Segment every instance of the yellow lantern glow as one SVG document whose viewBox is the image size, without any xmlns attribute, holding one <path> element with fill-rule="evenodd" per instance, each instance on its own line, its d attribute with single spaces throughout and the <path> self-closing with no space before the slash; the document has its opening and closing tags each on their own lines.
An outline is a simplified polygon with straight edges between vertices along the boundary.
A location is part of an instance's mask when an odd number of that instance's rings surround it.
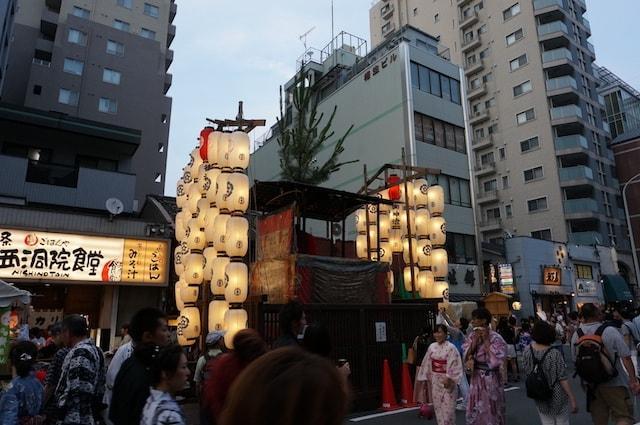
<svg viewBox="0 0 640 425">
<path fill-rule="evenodd" d="M 203 277 L 205 281 L 211 281 L 212 277 L 213 269 L 212 270 L 213 265 L 213 261 L 217 258 L 217 252 L 214 247 L 211 246 L 204 249 L 203 255 L 205 259 L 205 264 Z"/>
<path fill-rule="evenodd" d="M 177 275 L 179 276 L 183 275 L 184 271 L 184 266 L 183 259 L 182 248 L 179 244 L 174 250 L 174 269 Z"/>
<path fill-rule="evenodd" d="M 246 218 L 242 217 L 231 216 L 228 220 L 226 225 L 225 242 L 225 248 L 226 254 L 230 257 L 243 257 L 246 255 L 248 248 L 248 241 L 249 223 Z"/>
<path fill-rule="evenodd" d="M 415 223 L 416 233 L 417 237 L 428 237 L 429 233 L 429 223 L 431 218 L 428 208 L 420 208 L 416 211 L 415 218 Z"/>
<path fill-rule="evenodd" d="M 185 307 L 184 301 L 182 300 L 181 293 L 181 289 L 188 286 L 187 285 L 187 284 L 181 277 L 175 285 L 174 291 L 175 295 L 176 306 L 181 312 Z"/>
<path fill-rule="evenodd" d="M 238 331 L 247 328 L 248 317 L 247 312 L 243 309 L 230 309 L 225 313 L 224 320 L 224 328 L 226 331 L 224 338 L 225 346 L 228 348 L 233 349 L 233 339 Z"/>
<path fill-rule="evenodd" d="M 179 208 L 183 208 L 186 202 L 187 197 L 186 186 L 185 188 L 186 185 L 182 177 L 180 179 L 179 177 L 176 187 L 176 204 Z"/>
<path fill-rule="evenodd" d="M 192 175 L 190 166 L 191 162 L 188 165 L 183 168 L 183 174 L 182 178 L 186 186 L 187 185 L 191 185 L 194 181 L 194 176 Z"/>
<path fill-rule="evenodd" d="M 431 268 L 435 278 L 443 278 L 447 277 L 448 273 L 448 259 L 447 250 L 440 248 L 432 250 L 431 261 Z"/>
<path fill-rule="evenodd" d="M 389 193 L 388 188 L 377 193 L 376 196 L 382 199 L 389 200 Z M 381 213 L 387 213 L 391 211 L 391 205 L 385 204 L 380 204 L 379 207 Z"/>
<path fill-rule="evenodd" d="M 397 205 L 394 205 L 391 210 L 390 214 L 391 226 L 392 229 L 400 229 L 402 225 L 402 220 L 401 215 L 405 211 Z"/>
<path fill-rule="evenodd" d="M 178 320 L 178 334 L 181 334 L 188 339 L 199 338 L 201 330 L 200 315 L 199 309 L 196 307 L 187 307 L 181 311 Z"/>
<path fill-rule="evenodd" d="M 444 217 L 432 217 L 429 223 L 429 237 L 433 246 L 441 246 L 445 244 L 446 240 L 446 223 Z"/>
<path fill-rule="evenodd" d="M 228 303 L 223 300 L 215 300 L 209 303 L 208 322 L 208 332 L 219 331 L 224 330 L 224 317 L 229 308 Z"/>
<path fill-rule="evenodd" d="M 381 239 L 388 239 L 389 237 L 390 227 L 391 221 L 389 216 L 388 213 L 382 214 L 384 213 L 381 213 L 379 226 L 380 234 Z"/>
<path fill-rule="evenodd" d="M 177 340 L 179 345 L 185 347 L 183 346 L 188 346 L 193 345 L 196 341 L 196 339 L 188 339 L 181 333 L 179 334 L 177 334 Z"/>
<path fill-rule="evenodd" d="M 428 191 L 429 185 L 427 179 L 416 179 L 414 182 L 414 194 L 415 202 L 416 206 L 421 207 L 426 207 L 428 204 Z"/>
<path fill-rule="evenodd" d="M 364 234 L 362 235 L 358 235 L 356 238 L 356 253 L 357 257 L 361 259 L 365 259 L 368 258 L 367 251 L 367 236 L 368 235 Z"/>
<path fill-rule="evenodd" d="M 249 179 L 246 174 L 237 172 L 235 173 L 231 173 L 227 181 L 227 186 L 232 191 L 227 200 L 227 207 L 229 211 L 236 212 L 241 212 L 243 213 L 247 211 L 249 203 Z"/>
<path fill-rule="evenodd" d="M 217 153 L 217 161 L 219 168 L 229 168 L 229 151 L 228 153 L 230 143 L 232 138 L 231 133 L 222 133 L 218 140 Z"/>
<path fill-rule="evenodd" d="M 377 251 L 378 247 L 378 239 L 377 226 L 375 225 L 371 225 L 370 224 L 368 233 L 369 237 L 369 250 L 372 252 Z"/>
<path fill-rule="evenodd" d="M 374 204 L 369 204 L 367 205 L 368 215 L 368 219 L 369 225 L 374 225 L 377 221 L 377 206 Z M 366 216 L 365 218 L 365 223 L 366 221 Z"/>
<path fill-rule="evenodd" d="M 228 164 L 231 168 L 241 170 L 247 169 L 249 165 L 250 141 L 247 133 L 241 131 L 232 132 L 228 150 Z"/>
<path fill-rule="evenodd" d="M 186 239 L 186 231 L 187 229 L 186 224 L 188 220 L 185 217 L 185 212 L 181 210 L 176 214 L 175 221 L 175 234 L 177 241 L 181 241 Z"/>
<path fill-rule="evenodd" d="M 218 149 L 217 147 L 217 143 L 222 133 L 218 131 L 214 131 L 208 134 L 206 142 L 206 146 L 201 147 L 200 152 L 201 157 L 207 160 L 208 164 L 217 164 L 217 153 Z"/>
<path fill-rule="evenodd" d="M 393 258 L 390 243 L 387 241 L 382 241 L 376 255 L 371 257 L 377 261 L 391 263 Z"/>
<path fill-rule="evenodd" d="M 428 198 L 428 208 L 432 216 L 435 215 L 441 215 L 444 210 L 444 191 L 442 187 L 443 186 L 435 185 L 428 188 L 427 196 Z"/>
<path fill-rule="evenodd" d="M 220 214 L 214 219 L 213 240 L 213 244 L 217 251 L 221 252 L 225 252 L 226 246 L 225 239 L 226 241 L 226 226 L 229 219 L 231 215 L 225 214 Z"/>
<path fill-rule="evenodd" d="M 406 210 L 401 210 L 400 215 L 400 224 L 402 232 L 402 236 L 405 237 L 408 235 L 407 218 L 407 214 Z M 416 235 L 415 216 L 415 212 L 413 209 L 409 209 L 409 217 L 411 226 L 410 228 L 412 237 Z"/>
<path fill-rule="evenodd" d="M 228 303 L 233 304 L 242 303 L 246 300 L 248 291 L 248 269 L 245 263 L 239 262 L 231 262 L 226 266 L 225 273 L 226 277 L 225 298 Z"/>
<path fill-rule="evenodd" d="M 215 243 L 215 220 L 219 213 L 219 208 L 210 206 L 208 209 L 204 219 L 204 226 L 205 238 L 208 243 Z"/>
<path fill-rule="evenodd" d="M 441 280 L 436 280 L 433 286 L 431 291 L 430 298 L 443 298 L 443 302 L 449 302 L 449 286 L 447 281 Z"/>
<path fill-rule="evenodd" d="M 199 293 L 199 286 L 193 286 L 185 285 L 180 290 L 180 296 L 182 300 L 185 304 L 192 304 L 198 301 Z"/>
<path fill-rule="evenodd" d="M 185 265 L 185 271 L 183 276 L 185 281 L 188 285 L 200 285 L 203 281 L 204 275 L 205 257 L 201 254 L 195 253 L 191 253 L 182 258 Z"/>
<path fill-rule="evenodd" d="M 400 229 L 394 229 L 392 228 L 389 233 L 389 241 L 392 252 L 397 253 L 403 252 L 402 233 Z"/>
<path fill-rule="evenodd" d="M 420 267 L 431 267 L 431 259 L 432 245 L 430 240 L 426 239 L 419 239 L 417 243 L 417 262 Z"/>
<path fill-rule="evenodd" d="M 356 228 L 358 232 L 366 232 L 366 210 L 364 209 L 358 209 L 355 214 L 355 220 Z"/>
<path fill-rule="evenodd" d="M 393 271 L 390 270 L 387 274 L 387 289 L 388 293 L 392 293 L 394 290 L 395 284 L 394 280 L 394 276 Z"/>
<path fill-rule="evenodd" d="M 434 285 L 435 280 L 432 272 L 428 270 L 424 270 L 419 272 L 418 279 L 418 290 L 421 298 L 431 298 L 430 295 Z"/>
<path fill-rule="evenodd" d="M 199 221 L 197 218 L 191 218 L 187 223 L 186 241 L 187 247 L 191 250 L 203 250 L 206 245 L 206 241 L 204 231 L 201 229 Z"/>
<path fill-rule="evenodd" d="M 229 200 L 232 194 L 233 190 L 233 186 L 229 184 L 229 179 L 232 173 L 221 173 L 218 177 L 216 183 L 217 190 L 216 193 L 216 206 L 221 210 L 229 210 Z"/>
<path fill-rule="evenodd" d="M 413 182 L 409 181 L 405 184 L 407 185 L 408 201 L 408 205 L 411 207 L 415 206 L 414 186 Z M 401 195 L 400 202 L 404 202 L 403 203 L 407 202 L 405 196 L 405 188 L 404 184 L 401 184 L 400 187 L 401 191 Z"/>
<path fill-rule="evenodd" d="M 411 282 L 411 270 L 412 268 L 408 266 L 405 266 L 403 272 L 404 283 L 405 291 L 410 292 L 412 291 Z M 413 268 L 414 273 L 414 277 L 416 280 L 415 285 L 416 283 L 416 290 L 418 289 L 417 286 L 417 279 L 419 272 L 419 268 L 415 265 Z"/>
<path fill-rule="evenodd" d="M 198 201 L 202 198 L 199 188 L 197 184 L 191 184 L 188 192 L 186 206 L 186 210 L 192 215 L 197 214 L 197 209 Z"/>
<path fill-rule="evenodd" d="M 212 274 L 210 288 L 213 295 L 224 295 L 225 293 L 226 277 L 225 273 L 226 267 L 230 262 L 230 258 L 225 256 L 219 256 L 214 259 L 211 264 L 212 264 L 211 268 Z"/>
<path fill-rule="evenodd" d="M 418 259 L 418 255 L 417 251 L 418 247 L 418 240 L 415 238 L 403 238 L 403 257 L 405 264 L 409 264 L 411 260 L 409 255 L 410 251 L 412 254 L 412 258 L 413 264 L 417 264 Z M 411 240 L 411 251 L 409 248 L 409 240 Z"/>
</svg>

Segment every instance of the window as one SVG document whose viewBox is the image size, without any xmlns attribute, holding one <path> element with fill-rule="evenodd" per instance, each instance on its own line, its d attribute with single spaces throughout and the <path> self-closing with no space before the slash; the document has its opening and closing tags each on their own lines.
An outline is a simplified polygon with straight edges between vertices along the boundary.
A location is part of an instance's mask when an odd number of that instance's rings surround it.
<svg viewBox="0 0 640 425">
<path fill-rule="evenodd" d="M 98 108 L 100 112 L 102 112 L 112 114 L 116 114 L 117 112 L 117 101 L 113 99 L 107 98 L 100 98 Z"/>
<path fill-rule="evenodd" d="M 513 44 L 519 40 L 523 38 L 523 33 L 522 29 L 518 29 L 518 30 L 510 34 L 506 37 L 506 42 L 508 46 L 512 45 Z"/>
<path fill-rule="evenodd" d="M 88 19 L 90 16 L 90 11 L 86 9 L 77 6 L 73 6 L 72 14 L 77 17 Z"/>
<path fill-rule="evenodd" d="M 490 134 L 490 135 L 498 133 L 498 125 L 499 124 L 495 123 L 488 127 L 488 134 Z"/>
<path fill-rule="evenodd" d="M 119 85 L 120 83 L 121 77 L 121 73 L 117 71 L 108 68 L 104 68 L 103 73 L 103 82 L 110 83 L 110 84 Z"/>
<path fill-rule="evenodd" d="M 72 106 L 76 106 L 78 103 L 79 94 L 80 93 L 62 88 L 59 91 L 58 102 L 64 104 Z"/>
<path fill-rule="evenodd" d="M 466 153 L 466 144 L 464 128 L 447 123 L 416 112 L 414 112 L 414 125 L 416 141 L 432 144 L 438 146 L 462 153 Z"/>
<path fill-rule="evenodd" d="M 119 30 L 126 31 L 128 32 L 130 29 L 130 24 L 127 22 L 121 20 L 115 19 L 113 25 L 114 28 Z"/>
<path fill-rule="evenodd" d="M 532 86 L 530 80 L 528 80 L 514 87 L 513 88 L 513 93 L 514 97 L 516 97 L 529 92 L 532 90 Z"/>
<path fill-rule="evenodd" d="M 521 142 L 520 143 L 521 152 L 523 153 L 539 148 L 539 140 L 537 136 L 532 138 L 525 140 Z"/>
<path fill-rule="evenodd" d="M 41 95 L 42 90 L 42 86 L 40 85 L 34 85 L 33 88 L 33 94 L 36 95 Z"/>
<path fill-rule="evenodd" d="M 531 121 L 535 119 L 535 113 L 533 108 L 529 109 L 516 115 L 517 123 L 518 125 L 523 124 L 529 121 Z"/>
<path fill-rule="evenodd" d="M 140 33 L 141 36 L 145 38 L 151 39 L 155 39 L 156 35 L 155 31 L 150 30 L 145 28 L 141 28 Z"/>
<path fill-rule="evenodd" d="M 451 97 L 450 80 L 449 78 L 443 75 L 440 75 L 441 89 L 442 97 L 443 99 L 451 101 Z"/>
<path fill-rule="evenodd" d="M 524 54 L 510 61 L 510 67 L 511 71 L 514 71 L 522 67 L 528 63 L 528 59 L 526 54 Z"/>
<path fill-rule="evenodd" d="M 487 220 L 491 221 L 492 220 L 499 219 L 501 216 L 500 207 L 495 207 L 497 208 L 490 208 L 486 210 L 486 216 Z"/>
<path fill-rule="evenodd" d="M 147 3 L 144 4 L 144 9 L 143 13 L 154 18 L 158 18 L 159 16 L 159 9 L 157 6 Z"/>
<path fill-rule="evenodd" d="M 488 30 L 486 23 L 485 25 L 482 25 L 479 29 L 478 27 L 478 31 L 477 31 L 479 35 L 481 34 L 485 34 Z"/>
<path fill-rule="evenodd" d="M 482 154 L 480 157 L 480 161 L 482 165 L 493 164 L 495 163 L 494 153 L 492 152 L 487 152 L 489 153 Z"/>
<path fill-rule="evenodd" d="M 497 181 L 496 179 L 492 179 L 484 182 L 483 185 L 484 192 L 489 192 L 497 190 Z"/>
<path fill-rule="evenodd" d="M 518 2 L 507 9 L 503 11 L 503 18 L 505 21 L 520 13 L 520 6 Z"/>
<path fill-rule="evenodd" d="M 502 181 L 502 188 L 504 189 L 508 189 L 509 187 L 509 176 L 503 176 L 501 177 Z"/>
<path fill-rule="evenodd" d="M 538 239 L 547 240 L 552 240 L 551 231 L 550 229 L 541 229 L 543 230 L 532 231 L 531 233 L 531 237 Z"/>
<path fill-rule="evenodd" d="M 499 155 L 499 159 L 501 160 L 505 160 L 506 158 L 506 151 L 504 147 L 500 147 L 498 150 Z"/>
<path fill-rule="evenodd" d="M 436 96 L 441 96 L 441 91 L 439 74 L 435 71 L 431 70 L 429 70 L 430 86 L 430 93 Z"/>
<path fill-rule="evenodd" d="M 542 197 L 540 198 L 529 200 L 527 201 L 528 211 L 531 212 L 539 211 L 548 209 L 547 208 L 547 199 L 546 197 Z"/>
<path fill-rule="evenodd" d="M 576 274 L 579 279 L 593 279 L 593 277 L 592 266 L 589 265 L 575 264 L 576 270 Z"/>
<path fill-rule="evenodd" d="M 460 234 L 451 232 L 447 232 L 447 238 L 445 247 L 448 255 L 449 261 L 455 264 L 477 264 L 475 245 L 475 237 L 472 235 Z M 461 279 L 464 276 L 460 276 Z"/>
<path fill-rule="evenodd" d="M 124 56 L 124 45 L 121 43 L 112 40 L 108 40 L 107 42 L 106 51 L 108 54 L 119 56 Z"/>
<path fill-rule="evenodd" d="M 525 182 L 536 180 L 543 178 L 543 170 L 542 166 L 538 166 L 524 171 L 523 173 Z"/>
<path fill-rule="evenodd" d="M 117 0 L 117 5 L 125 8 L 130 9 L 132 8 L 132 0 Z"/>
<path fill-rule="evenodd" d="M 84 46 L 86 45 L 87 38 L 87 34 L 81 31 L 74 29 L 69 29 L 67 42 L 71 43 L 76 44 Z"/>
<path fill-rule="evenodd" d="M 507 218 L 511 218 L 512 216 L 512 208 L 511 204 L 506 204 L 505 207 L 505 214 Z"/>
<path fill-rule="evenodd" d="M 76 60 L 68 58 L 65 58 L 64 62 L 63 71 L 75 75 L 82 75 L 83 71 L 83 62 L 81 61 Z"/>
</svg>

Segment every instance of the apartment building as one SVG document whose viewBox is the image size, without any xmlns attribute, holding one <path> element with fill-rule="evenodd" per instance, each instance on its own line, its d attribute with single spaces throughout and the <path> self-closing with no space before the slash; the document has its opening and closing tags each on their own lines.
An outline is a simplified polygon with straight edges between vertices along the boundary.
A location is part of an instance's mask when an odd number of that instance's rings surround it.
<svg viewBox="0 0 640 425">
<path fill-rule="evenodd" d="M 631 130 L 640 128 L 640 92 L 632 87 L 611 71 L 603 66 L 598 66 L 594 65 L 594 72 L 599 81 L 598 93 L 602 96 L 606 112 L 606 120 L 609 125 L 612 139 L 614 140 L 620 135 Z"/>
<path fill-rule="evenodd" d="M 0 94 L 2 90 L 8 59 L 10 37 L 11 37 L 15 13 L 15 0 L 0 0 Z"/>
</svg>

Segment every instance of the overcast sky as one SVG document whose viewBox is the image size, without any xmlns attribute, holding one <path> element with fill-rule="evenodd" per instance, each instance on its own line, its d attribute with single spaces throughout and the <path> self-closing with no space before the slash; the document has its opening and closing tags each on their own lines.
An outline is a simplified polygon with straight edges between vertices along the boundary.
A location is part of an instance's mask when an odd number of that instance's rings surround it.
<svg viewBox="0 0 640 425">
<path fill-rule="evenodd" d="M 331 0 L 186 0 L 178 2 L 178 13 L 174 22 L 177 27 L 177 35 L 171 47 L 175 52 L 175 58 L 170 70 L 173 75 L 173 84 L 168 94 L 173 98 L 171 126 L 165 189 L 167 196 L 175 196 L 175 184 L 187 159 L 188 152 L 196 146 L 198 132 L 206 123 L 205 118 L 234 118 L 237 112 L 237 101 L 244 100 L 244 114 L 246 118 L 266 118 L 268 127 L 255 129 L 251 134 L 251 140 L 259 137 L 273 124 L 278 113 L 278 87 L 294 75 L 296 60 L 305 50 L 299 36 L 314 27 L 307 37 L 307 46 L 320 49 L 331 40 Z M 586 16 L 590 21 L 593 35 L 590 40 L 595 46 L 598 64 L 605 66 L 635 87 L 640 89 L 640 49 L 638 45 L 637 18 L 640 14 L 640 0 L 587 0 L 588 11 Z M 368 12 L 373 0 L 334 0 L 334 26 L 337 32 L 343 30 L 369 40 Z"/>
</svg>

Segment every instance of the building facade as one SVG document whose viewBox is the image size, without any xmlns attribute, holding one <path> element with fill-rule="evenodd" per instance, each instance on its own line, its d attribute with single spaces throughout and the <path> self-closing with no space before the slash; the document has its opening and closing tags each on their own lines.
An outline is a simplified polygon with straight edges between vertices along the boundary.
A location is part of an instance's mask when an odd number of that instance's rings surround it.
<svg viewBox="0 0 640 425">
<path fill-rule="evenodd" d="M 139 210 L 144 202 L 146 194 L 163 194 L 171 105 L 171 99 L 165 95 L 171 86 L 171 75 L 167 72 L 173 59 L 173 53 L 169 48 L 175 35 L 175 27 L 172 23 L 176 13 L 176 4 L 169 0 L 116 0 L 98 1 L 45 0 L 39 1 L 17 1 L 10 51 L 1 98 L 4 103 L 56 113 L 64 117 L 70 117 L 134 129 L 140 133 L 140 142 L 135 154 L 122 164 L 125 169 L 135 169 L 137 174 L 132 205 L 126 205 L 131 210 Z M 109 172 L 120 171 L 119 164 L 92 158 L 93 168 Z M 83 166 L 82 162 L 68 156 L 62 165 L 74 167 Z"/>
<path fill-rule="evenodd" d="M 447 247 L 450 265 L 449 286 L 453 299 L 459 294 L 480 294 L 480 275 L 474 225 L 474 216 L 470 185 L 469 162 L 464 134 L 464 119 L 461 95 L 459 90 L 460 72 L 458 67 L 439 56 L 437 40 L 422 32 L 408 27 L 369 53 L 358 52 L 363 43 L 348 44 L 345 37 L 328 45 L 340 47 L 317 50 L 304 65 L 313 84 L 319 85 L 320 97 L 318 112 L 328 116 L 338 106 L 331 130 L 339 137 L 353 124 L 353 129 L 345 141 L 340 161 L 359 160 L 354 164 L 346 165 L 332 175 L 324 186 L 357 193 L 364 184 L 363 165 L 367 167 L 369 177 L 386 163 L 402 164 L 402 149 L 405 149 L 407 163 L 416 166 L 439 169 L 440 175 L 430 177 L 431 182 L 441 184 L 445 190 L 445 218 L 447 222 Z M 266 140 L 251 156 L 250 175 L 253 179 L 265 181 L 280 179 L 277 136 L 276 126 Z M 288 95 L 294 83 L 294 78 L 284 85 L 284 122 L 292 120 L 292 106 Z M 331 139 L 318 157 L 318 161 L 323 161 L 331 154 L 333 144 Z M 307 231 L 324 234 L 326 226 L 307 223 Z M 351 219 L 346 229 L 347 239 L 355 240 L 357 234 Z M 431 78 L 432 84 L 424 85 L 424 77 Z"/>
<path fill-rule="evenodd" d="M 583 0 L 488 1 L 476 0 L 436 0 L 425 3 L 415 0 L 378 1 L 370 10 L 371 36 L 374 46 L 392 35 L 400 26 L 408 24 L 438 36 L 439 42 L 449 47 L 451 61 L 463 67 L 467 123 L 475 183 L 479 232 L 484 242 L 502 243 L 504 236 L 532 236 L 536 238 L 588 245 L 614 245 L 620 250 L 629 250 L 623 216 L 619 207 L 619 190 L 613 155 L 608 145 L 609 136 L 604 107 L 599 101 L 593 67 L 594 49 L 589 41 L 590 24 L 583 16 L 587 9 Z"/>
<path fill-rule="evenodd" d="M 616 138 L 620 135 L 626 132 L 640 127 L 640 93 L 621 79 L 616 75 L 605 67 L 594 66 L 595 75 L 599 78 L 598 93 L 603 97 L 603 101 L 606 109 L 606 120 L 609 125 L 612 139 Z"/>
<path fill-rule="evenodd" d="M 16 7 L 15 4 L 15 0 L 0 0 L 0 94 L 2 92 L 8 60 L 10 38 L 13 31 L 13 25 Z"/>
</svg>

